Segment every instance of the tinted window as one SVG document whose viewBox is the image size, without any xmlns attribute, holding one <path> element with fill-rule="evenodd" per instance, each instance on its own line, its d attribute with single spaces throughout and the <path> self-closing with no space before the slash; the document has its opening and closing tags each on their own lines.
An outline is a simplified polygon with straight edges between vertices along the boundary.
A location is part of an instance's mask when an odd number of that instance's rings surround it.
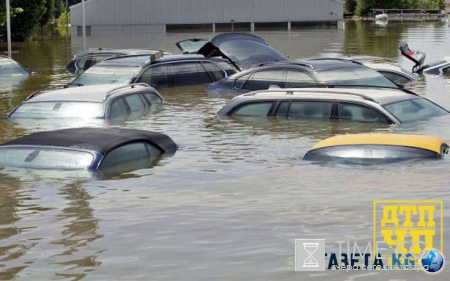
<svg viewBox="0 0 450 281">
<path fill-rule="evenodd" d="M 169 87 L 169 80 L 168 67 L 165 65 L 156 65 L 146 69 L 138 80 L 137 82 L 141 83 L 145 83 L 152 86 L 152 87 L 159 88 Z"/>
<path fill-rule="evenodd" d="M 234 87 L 236 89 L 241 89 L 245 82 L 247 82 L 247 81 L 252 74 L 253 73 L 248 73 L 250 74 L 247 74 L 237 78 L 234 82 L 233 88 Z"/>
<path fill-rule="evenodd" d="M 214 81 L 217 81 L 222 79 L 225 77 L 225 73 L 224 72 L 220 67 L 213 63 L 209 62 L 202 62 L 203 65 L 207 72 L 213 77 Z"/>
<path fill-rule="evenodd" d="M 267 71 L 263 71 L 255 72 L 249 80 L 244 84 L 243 88 L 251 91 L 268 89 L 271 85 L 274 85 L 282 87 L 283 86 L 282 84 L 283 80 L 284 70 L 265 70 Z"/>
<path fill-rule="evenodd" d="M 406 122 L 424 120 L 432 117 L 445 115 L 449 113 L 438 106 L 427 100 L 422 98 L 413 99 L 397 102 L 386 105 L 383 107 L 387 110 L 398 119 L 402 122 Z"/>
<path fill-rule="evenodd" d="M 443 69 L 443 73 L 446 74 L 450 74 L 450 67 L 446 67 L 448 68 Z"/>
<path fill-rule="evenodd" d="M 139 69 L 138 67 L 122 66 L 109 66 L 95 65 L 87 70 L 82 74 L 75 79 L 72 83 L 86 85 L 112 84 L 122 83 L 127 84 L 134 76 L 135 72 Z"/>
<path fill-rule="evenodd" d="M 389 123 L 387 119 L 380 113 L 373 109 L 365 106 L 352 104 L 339 103 L 339 118 L 342 120 L 356 121 L 367 122 L 382 122 Z"/>
<path fill-rule="evenodd" d="M 286 74 L 285 85 L 283 86 L 287 88 L 292 87 L 297 87 L 306 85 L 311 84 L 316 84 L 315 80 L 312 77 L 305 73 L 300 71 L 288 70 Z"/>
<path fill-rule="evenodd" d="M 153 93 L 144 93 L 144 95 L 152 107 L 153 106 L 154 106 L 158 104 L 162 103 L 162 102 L 161 98 L 157 95 Z"/>
<path fill-rule="evenodd" d="M 331 114 L 332 102 L 325 102 L 303 101 L 299 102 L 295 101 L 290 105 L 289 116 L 291 118 L 302 118 L 325 119 L 329 119 Z"/>
<path fill-rule="evenodd" d="M 267 116 L 273 104 L 273 102 L 261 102 L 257 103 L 254 103 L 248 104 L 241 106 L 235 111 L 231 114 L 234 116 L 249 116 L 260 117 Z"/>
<path fill-rule="evenodd" d="M 0 151 L 0 166 L 18 167 L 27 168 L 64 169 L 86 169 L 90 167 L 94 159 L 93 155 L 87 152 L 71 150 L 37 148 L 36 148 L 2 148 Z"/>
<path fill-rule="evenodd" d="M 320 78 L 324 83 L 332 85 L 356 85 L 377 86 L 394 87 L 398 87 L 382 75 L 376 71 L 367 67 L 352 67 L 350 68 L 343 68 L 321 71 L 319 74 Z"/>
<path fill-rule="evenodd" d="M 104 107 L 103 103 L 83 102 L 27 102 L 29 103 L 24 103 L 14 111 L 10 117 L 13 118 L 38 119 L 63 118 L 84 118 L 82 119 L 100 118 L 104 118 Z"/>
<path fill-rule="evenodd" d="M 140 142 L 138 143 L 134 143 L 125 145 L 115 149 L 108 153 L 103 160 L 101 164 L 101 168 L 113 166 L 121 164 L 128 162 L 139 160 L 144 158 L 148 158 L 156 154 L 160 154 L 161 151 L 155 147 L 146 143 Z"/>
<path fill-rule="evenodd" d="M 110 114 L 111 117 L 116 117 L 128 114 L 127 106 L 122 98 L 120 98 L 113 102 L 111 107 Z"/>
<path fill-rule="evenodd" d="M 127 96 L 126 95 L 125 99 L 131 111 L 136 111 L 144 109 L 146 106 L 138 94 L 135 94 Z"/>
<path fill-rule="evenodd" d="M 383 76 L 395 83 L 400 84 L 405 84 L 412 81 L 408 78 L 399 74 L 391 72 L 378 71 L 383 75 Z"/>
<path fill-rule="evenodd" d="M 290 103 L 290 101 L 286 101 L 288 102 L 281 102 L 281 103 L 278 108 L 276 114 L 276 116 L 281 117 L 288 117 L 288 111 Z"/>
<path fill-rule="evenodd" d="M 177 63 L 171 64 L 171 71 L 175 78 L 175 86 L 183 86 L 199 84 L 210 83 L 212 82 L 211 78 L 201 64 L 196 62 L 185 62 L 181 63 Z"/>
</svg>

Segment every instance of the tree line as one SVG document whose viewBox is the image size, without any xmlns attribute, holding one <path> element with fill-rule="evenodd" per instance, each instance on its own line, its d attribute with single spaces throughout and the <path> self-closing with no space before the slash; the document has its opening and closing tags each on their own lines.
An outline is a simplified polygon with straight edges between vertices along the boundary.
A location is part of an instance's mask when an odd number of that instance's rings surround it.
<svg viewBox="0 0 450 281">
<path fill-rule="evenodd" d="M 352 12 L 358 15 L 362 16 L 366 15 L 370 13 L 371 9 L 441 9 L 445 9 L 445 0 L 345 0 L 344 10 L 348 12 Z"/>
<path fill-rule="evenodd" d="M 66 16 L 65 13 L 66 9 L 65 4 L 66 0 L 10 0 L 11 20 L 12 41 L 25 41 L 29 39 L 38 26 L 42 26 L 41 27 L 52 21 L 57 20 L 62 16 Z M 5 38 L 6 32 L 6 1 L 0 0 L 0 22 L 1 30 L 0 34 L 2 38 Z M 79 3 L 82 0 L 69 0 L 68 2 L 69 6 Z"/>
</svg>

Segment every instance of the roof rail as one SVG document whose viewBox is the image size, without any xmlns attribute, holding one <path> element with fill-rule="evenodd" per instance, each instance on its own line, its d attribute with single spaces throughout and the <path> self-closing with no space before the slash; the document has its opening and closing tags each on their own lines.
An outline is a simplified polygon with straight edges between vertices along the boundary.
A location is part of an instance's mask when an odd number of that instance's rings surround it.
<svg viewBox="0 0 450 281">
<path fill-rule="evenodd" d="M 333 60 L 347 62 L 351 62 L 361 65 L 362 65 L 364 64 L 359 61 L 350 59 L 342 58 L 329 58 L 325 57 L 323 58 L 319 58 L 307 59 L 311 61 L 324 60 Z"/>
<path fill-rule="evenodd" d="M 157 52 L 153 54 L 149 57 L 150 61 L 152 62 L 158 59 L 163 57 L 164 56 L 164 52 L 160 50 L 160 51 Z"/>
<path fill-rule="evenodd" d="M 420 95 L 410 90 L 402 88 L 384 86 L 364 85 L 343 85 L 323 84 L 314 84 L 312 85 L 304 85 L 290 88 L 365 88 L 382 89 L 386 89 L 402 91 L 408 94 L 418 96 Z"/>
<path fill-rule="evenodd" d="M 133 84 L 132 84 L 120 86 L 116 88 L 109 90 L 106 94 L 103 100 L 105 101 L 111 96 L 121 90 L 126 89 L 128 88 L 133 89 L 137 86 L 150 87 L 148 84 L 144 83 L 135 83 Z"/>
<path fill-rule="evenodd" d="M 42 90 L 36 91 L 29 95 L 25 100 L 26 101 L 30 100 L 32 98 L 41 94 L 43 94 L 53 90 L 61 89 L 65 89 L 70 87 L 73 86 L 83 86 L 83 84 L 61 84 L 57 85 L 54 85 Z"/>
</svg>

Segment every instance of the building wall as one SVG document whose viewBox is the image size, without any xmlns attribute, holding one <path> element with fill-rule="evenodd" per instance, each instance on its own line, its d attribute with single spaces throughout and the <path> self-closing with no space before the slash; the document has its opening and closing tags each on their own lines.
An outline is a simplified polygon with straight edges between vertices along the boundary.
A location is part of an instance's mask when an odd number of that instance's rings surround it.
<svg viewBox="0 0 450 281">
<path fill-rule="evenodd" d="M 341 21 L 343 17 L 343 1 L 332 0 L 208 0 L 92 0 L 86 2 L 86 26 L 125 25 L 149 25 L 186 24 L 198 24 L 242 22 L 305 22 Z M 78 4 L 71 7 L 72 21 L 73 26 L 82 26 L 82 5 Z"/>
</svg>

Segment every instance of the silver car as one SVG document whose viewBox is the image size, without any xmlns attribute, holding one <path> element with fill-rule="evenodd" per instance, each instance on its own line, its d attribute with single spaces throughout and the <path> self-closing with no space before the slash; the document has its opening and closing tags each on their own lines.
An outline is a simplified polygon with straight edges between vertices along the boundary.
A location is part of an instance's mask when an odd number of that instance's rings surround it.
<svg viewBox="0 0 450 281">
<path fill-rule="evenodd" d="M 224 116 L 272 117 L 279 118 L 306 119 L 338 120 L 364 122 L 378 122 L 390 124 L 397 124 L 422 120 L 437 116 L 448 115 L 449 111 L 430 101 L 407 90 L 391 88 L 368 87 L 338 88 L 299 88 L 283 89 L 272 87 L 268 90 L 253 92 L 236 97 L 217 114 Z"/>
</svg>

